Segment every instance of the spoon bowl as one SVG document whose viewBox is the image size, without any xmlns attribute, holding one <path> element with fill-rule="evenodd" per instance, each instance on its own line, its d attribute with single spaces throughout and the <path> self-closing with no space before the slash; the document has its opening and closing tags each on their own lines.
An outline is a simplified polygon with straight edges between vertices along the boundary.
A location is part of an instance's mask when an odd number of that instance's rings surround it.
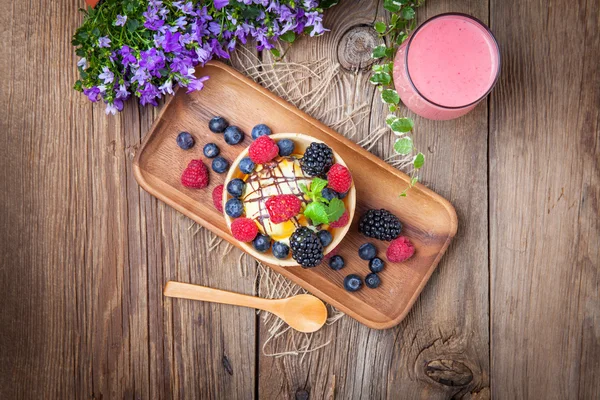
<svg viewBox="0 0 600 400">
<path fill-rule="evenodd" d="M 307 294 L 302 294 L 283 300 L 278 300 L 284 304 L 282 308 L 281 314 L 277 313 L 275 314 L 285 321 L 292 328 L 301 332 L 310 333 L 319 330 L 325 323 L 327 319 L 327 309 L 324 303 L 319 299 L 314 296 Z"/>
</svg>

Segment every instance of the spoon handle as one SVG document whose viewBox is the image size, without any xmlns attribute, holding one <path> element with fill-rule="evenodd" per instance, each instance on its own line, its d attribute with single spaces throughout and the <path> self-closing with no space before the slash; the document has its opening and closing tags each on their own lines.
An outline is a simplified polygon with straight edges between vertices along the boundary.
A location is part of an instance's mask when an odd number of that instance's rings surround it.
<svg viewBox="0 0 600 400">
<path fill-rule="evenodd" d="M 168 281 L 162 293 L 168 297 L 172 297 L 195 300 L 249 307 L 273 312 L 278 308 L 278 304 L 272 300 L 251 296 L 236 293 L 197 285 L 172 281 Z"/>
</svg>

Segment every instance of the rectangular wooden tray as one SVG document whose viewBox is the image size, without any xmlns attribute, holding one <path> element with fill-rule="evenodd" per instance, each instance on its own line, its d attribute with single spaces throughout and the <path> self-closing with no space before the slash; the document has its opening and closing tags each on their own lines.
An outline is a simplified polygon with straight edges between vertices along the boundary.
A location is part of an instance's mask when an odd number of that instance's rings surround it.
<svg viewBox="0 0 600 400">
<path fill-rule="evenodd" d="M 231 161 L 251 142 L 250 131 L 255 124 L 264 123 L 271 127 L 274 133 L 304 133 L 324 141 L 342 157 L 352 173 L 357 191 L 357 209 L 350 231 L 341 244 L 339 253 L 346 261 L 346 267 L 339 271 L 334 271 L 324 264 L 311 269 L 271 266 L 275 270 L 314 294 L 367 326 L 378 329 L 390 328 L 396 325 L 405 317 L 434 270 L 457 230 L 457 216 L 450 202 L 418 183 L 406 197 L 400 198 L 399 194 L 409 182 L 409 177 L 226 65 L 218 62 L 211 62 L 197 72 L 199 76 L 211 75 L 202 91 L 186 94 L 184 89 L 178 91 L 167 103 L 137 152 L 134 162 L 134 173 L 138 182 L 145 190 L 226 240 L 237 246 L 236 240 L 230 235 L 222 215 L 213 207 L 211 194 L 214 187 L 223 183 L 225 174 L 220 175 L 211 171 L 209 189 L 191 190 L 180 185 L 180 174 L 191 159 L 198 158 L 207 159 L 201 154 L 204 143 L 217 142 L 223 156 Z M 358 258 L 357 249 L 363 242 L 373 242 L 384 260 L 387 243 L 367 238 L 358 233 L 357 226 L 360 215 L 369 208 L 386 208 L 399 217 L 403 224 L 403 234 L 411 239 L 417 251 L 409 261 L 399 264 L 387 263 L 380 275 L 383 284 L 377 289 L 364 288 L 352 294 L 343 289 L 343 278 L 352 272 L 364 277 L 369 272 L 367 262 Z M 244 143 L 234 146 L 226 145 L 222 137 L 209 131 L 208 120 L 215 115 L 221 115 L 247 133 Z M 176 135 L 183 130 L 190 132 L 196 140 L 196 146 L 190 151 L 182 151 L 176 144 Z"/>
</svg>

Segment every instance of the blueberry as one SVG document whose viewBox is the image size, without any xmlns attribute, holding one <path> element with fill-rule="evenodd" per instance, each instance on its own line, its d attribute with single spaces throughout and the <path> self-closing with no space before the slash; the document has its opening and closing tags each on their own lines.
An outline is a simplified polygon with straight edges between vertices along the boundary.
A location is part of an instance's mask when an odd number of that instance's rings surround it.
<svg viewBox="0 0 600 400">
<path fill-rule="evenodd" d="M 330 188 L 325 188 L 321 191 L 321 195 L 328 201 L 330 201 L 334 198 L 337 198 L 339 194 Z"/>
<path fill-rule="evenodd" d="M 240 161 L 239 166 L 240 171 L 246 174 L 250 174 L 254 171 L 255 165 L 249 157 L 245 157 Z"/>
<path fill-rule="evenodd" d="M 285 259 L 288 257 L 290 249 L 289 246 L 284 243 L 280 242 L 274 242 L 272 251 L 274 256 L 279 259 Z"/>
<path fill-rule="evenodd" d="M 220 151 L 219 147 L 214 143 L 209 143 L 204 146 L 203 151 L 204 155 L 208 158 L 213 158 L 219 155 Z"/>
<path fill-rule="evenodd" d="M 361 278 L 357 275 L 355 274 L 351 274 L 347 276 L 346 276 L 344 280 L 344 287 L 347 291 L 351 292 L 355 292 L 361 288 L 363 283 Z"/>
<path fill-rule="evenodd" d="M 229 162 L 224 158 L 220 156 L 217 157 L 212 160 L 212 168 L 215 172 L 219 173 L 223 173 L 227 171 L 229 167 Z"/>
<path fill-rule="evenodd" d="M 288 156 L 294 153 L 295 145 L 293 141 L 289 139 L 282 139 L 277 142 L 277 146 L 279 147 L 279 155 L 282 156 Z"/>
<path fill-rule="evenodd" d="M 271 246 L 271 238 L 268 236 L 260 234 L 259 233 L 253 241 L 253 246 L 257 251 L 262 252 L 266 252 Z"/>
<path fill-rule="evenodd" d="M 332 241 L 333 240 L 332 235 L 329 231 L 325 230 L 320 230 L 322 231 L 317 232 L 317 235 L 320 240 L 323 247 L 325 247 L 329 245 Z"/>
<path fill-rule="evenodd" d="M 240 217 L 243 213 L 243 204 L 240 200 L 236 198 L 232 198 L 227 201 L 225 206 L 225 210 L 228 216 L 235 218 Z"/>
<path fill-rule="evenodd" d="M 176 139 L 177 144 L 181 149 L 186 150 L 187 150 L 193 147 L 195 143 L 195 141 L 191 134 L 187 132 L 183 131 L 184 132 L 179 133 Z"/>
<path fill-rule="evenodd" d="M 369 261 L 369 268 L 373 273 L 377 273 L 382 271 L 384 267 L 384 262 L 381 258 L 375 257 Z"/>
<path fill-rule="evenodd" d="M 348 194 L 348 192 L 343 192 L 345 193 L 338 193 L 338 198 L 340 199 L 344 199 Z"/>
<path fill-rule="evenodd" d="M 366 286 L 370 288 L 376 288 L 380 285 L 381 281 L 379 277 L 376 273 L 371 273 L 366 276 L 365 281 Z"/>
<path fill-rule="evenodd" d="M 242 179 L 236 178 L 232 180 L 227 184 L 227 192 L 232 196 L 238 198 L 242 196 L 245 187 L 245 183 Z"/>
<path fill-rule="evenodd" d="M 260 124 L 255 126 L 252 130 L 251 135 L 253 140 L 257 139 L 258 137 L 266 135 L 270 135 L 272 132 L 270 128 L 264 124 Z"/>
<path fill-rule="evenodd" d="M 373 244 L 369 243 L 365 243 L 359 247 L 358 253 L 360 258 L 364 260 L 370 260 L 376 257 L 377 251 L 376 247 Z"/>
<path fill-rule="evenodd" d="M 214 133 L 223 133 L 225 130 L 229 125 L 227 121 L 222 117 L 218 116 L 212 118 L 209 122 L 209 129 Z"/>
<path fill-rule="evenodd" d="M 329 260 L 329 266 L 334 270 L 338 270 L 342 269 L 345 265 L 345 261 L 342 257 L 338 255 L 333 255 Z"/>
<path fill-rule="evenodd" d="M 244 134 L 241 130 L 241 129 L 236 126 L 230 126 L 225 129 L 224 136 L 225 142 L 230 145 L 235 145 L 239 143 L 243 140 L 244 136 Z"/>
</svg>

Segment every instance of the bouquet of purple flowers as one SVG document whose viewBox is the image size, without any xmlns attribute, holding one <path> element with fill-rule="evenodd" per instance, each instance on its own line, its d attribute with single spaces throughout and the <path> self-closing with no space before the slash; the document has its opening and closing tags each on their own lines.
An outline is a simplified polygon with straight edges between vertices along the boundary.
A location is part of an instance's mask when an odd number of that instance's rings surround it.
<svg viewBox="0 0 600 400">
<path fill-rule="evenodd" d="M 195 77 L 195 67 L 215 58 L 228 59 L 238 43 L 246 44 L 248 40 L 254 40 L 257 50 L 271 50 L 276 57 L 280 54 L 274 45 L 279 39 L 292 44 L 299 35 L 306 34 L 312 36 L 319 35 L 326 31 L 322 24 L 323 10 L 336 4 L 338 0 L 217 0 L 213 1 L 131 0 L 106 0 L 97 6 L 86 11 L 83 23 L 74 34 L 72 42 L 80 59 L 77 63 L 81 78 L 75 83 L 75 89 L 83 92 L 93 103 L 101 100 L 106 103 L 106 113 L 115 114 L 123 109 L 123 102 L 133 95 L 139 98 L 142 105 L 151 104 L 155 106 L 162 95 L 173 94 L 175 85 L 187 88 L 187 92 L 201 90 L 208 76 Z"/>
</svg>

